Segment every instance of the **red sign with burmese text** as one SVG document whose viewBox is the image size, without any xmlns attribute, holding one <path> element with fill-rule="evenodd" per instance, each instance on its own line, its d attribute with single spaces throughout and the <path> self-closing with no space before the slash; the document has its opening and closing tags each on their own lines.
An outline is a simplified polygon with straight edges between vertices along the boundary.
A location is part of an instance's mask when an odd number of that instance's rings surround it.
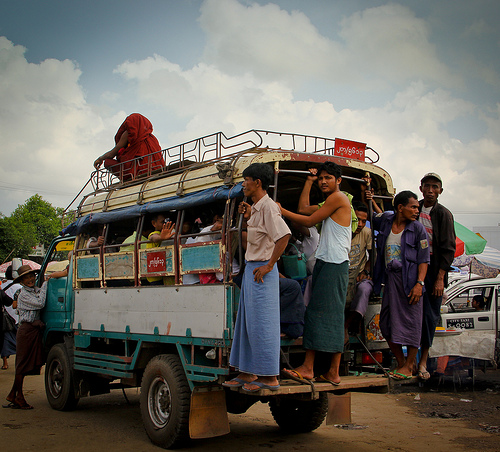
<svg viewBox="0 0 500 452">
<path fill-rule="evenodd" d="M 147 272 L 151 273 L 166 272 L 166 266 L 165 251 L 159 251 L 157 252 L 149 252 L 147 255 Z"/>
<path fill-rule="evenodd" d="M 349 158 L 358 160 L 365 161 L 365 155 L 366 143 L 362 143 L 343 139 L 335 138 L 335 142 L 334 153 L 335 156 Z"/>
</svg>

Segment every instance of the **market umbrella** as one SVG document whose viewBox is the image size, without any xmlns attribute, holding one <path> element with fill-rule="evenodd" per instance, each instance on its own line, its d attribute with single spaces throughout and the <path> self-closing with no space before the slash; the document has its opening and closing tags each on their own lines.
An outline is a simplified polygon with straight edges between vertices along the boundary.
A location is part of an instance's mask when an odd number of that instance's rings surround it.
<svg viewBox="0 0 500 452">
<path fill-rule="evenodd" d="M 500 251 L 494 248 L 486 246 L 484 250 L 481 254 L 474 256 L 475 260 L 481 264 L 494 269 L 500 270 Z"/>
<path fill-rule="evenodd" d="M 37 270 L 41 267 L 38 263 L 31 260 L 26 259 L 22 259 L 22 264 L 20 265 L 29 265 L 32 270 Z M 12 265 L 12 261 L 8 261 L 0 265 L 0 273 L 4 274 L 9 266 Z"/>
<path fill-rule="evenodd" d="M 459 223 L 455 221 L 454 225 L 456 236 L 456 248 L 455 257 L 465 254 L 469 255 L 482 253 L 486 245 L 487 241 L 475 233 Z"/>
</svg>

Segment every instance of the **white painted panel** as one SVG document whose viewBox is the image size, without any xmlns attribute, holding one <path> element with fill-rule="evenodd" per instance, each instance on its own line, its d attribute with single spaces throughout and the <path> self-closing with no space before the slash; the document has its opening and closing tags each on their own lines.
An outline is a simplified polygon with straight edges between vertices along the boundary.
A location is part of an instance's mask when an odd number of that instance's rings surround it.
<svg viewBox="0 0 500 452">
<path fill-rule="evenodd" d="M 75 293 L 75 311 L 73 328 L 77 328 L 80 323 L 83 330 L 100 330 L 102 323 L 107 332 L 125 332 L 127 325 L 132 333 L 143 334 L 152 334 L 157 326 L 161 335 L 185 336 L 187 327 L 191 329 L 192 337 L 222 338 L 225 325 L 226 313 L 225 286 L 221 285 L 199 285 L 179 287 L 158 287 L 91 289 L 81 289 Z"/>
</svg>

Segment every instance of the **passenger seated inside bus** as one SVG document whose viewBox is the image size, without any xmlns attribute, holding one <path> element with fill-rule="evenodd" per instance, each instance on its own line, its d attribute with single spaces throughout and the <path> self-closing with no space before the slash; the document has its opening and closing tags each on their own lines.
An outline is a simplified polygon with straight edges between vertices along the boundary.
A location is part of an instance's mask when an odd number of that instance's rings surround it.
<svg viewBox="0 0 500 452">
<path fill-rule="evenodd" d="M 104 229 L 104 225 L 100 224 L 95 227 L 89 232 L 90 238 L 85 242 L 85 247 L 89 249 L 88 254 L 99 254 L 99 248 L 104 244 L 105 238 L 103 233 Z"/>
<path fill-rule="evenodd" d="M 164 213 L 154 213 L 151 217 L 146 219 L 142 234 L 145 235 L 145 231 L 149 232 L 152 227 L 153 231 L 148 234 L 149 243 L 146 244 L 146 249 L 149 249 L 161 246 L 163 242 L 172 238 L 175 233 L 174 228 L 176 224 L 169 219 L 167 219 Z M 146 277 L 147 280 L 150 285 L 175 285 L 175 276 L 158 276 L 156 277 Z"/>
<path fill-rule="evenodd" d="M 199 232 L 202 234 L 207 234 L 196 237 L 195 243 L 202 243 L 221 239 L 221 232 L 223 225 L 223 219 L 222 215 L 217 214 L 213 216 L 212 224 L 205 227 Z M 223 279 L 223 274 L 219 272 L 215 273 L 199 273 L 199 282 L 202 284 L 209 284 L 220 283 Z"/>
<path fill-rule="evenodd" d="M 159 247 L 163 241 L 171 239 L 175 233 L 174 229 L 175 223 L 166 217 L 164 213 L 155 213 L 150 217 L 149 222 L 154 230 L 148 234 L 148 239 L 151 243 L 147 245 L 147 248 Z"/>
<path fill-rule="evenodd" d="M 136 241 L 137 237 L 138 218 L 134 222 L 134 227 L 133 232 L 129 229 L 129 235 L 124 239 L 117 243 L 121 243 L 122 245 L 119 249 L 119 251 L 134 251 L 135 248 L 134 245 Z M 143 230 L 141 236 L 141 240 L 147 240 L 147 236 L 143 235 L 148 232 Z M 141 249 L 145 249 L 147 244 L 143 243 L 138 247 Z M 123 245 L 128 245 L 124 247 Z"/>
</svg>

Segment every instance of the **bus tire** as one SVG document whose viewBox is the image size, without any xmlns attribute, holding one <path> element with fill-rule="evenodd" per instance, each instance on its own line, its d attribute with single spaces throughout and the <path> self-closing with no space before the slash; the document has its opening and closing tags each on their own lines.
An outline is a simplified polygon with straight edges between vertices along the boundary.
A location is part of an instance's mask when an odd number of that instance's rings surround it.
<svg viewBox="0 0 500 452">
<path fill-rule="evenodd" d="M 45 388 L 47 400 L 53 409 L 61 411 L 70 411 L 76 408 L 79 398 L 75 396 L 74 376 L 67 350 L 64 344 L 55 344 L 49 351 L 45 368 Z"/>
<path fill-rule="evenodd" d="M 318 400 L 299 400 L 285 397 L 277 398 L 272 398 L 269 402 L 271 412 L 274 419 L 279 426 L 281 430 L 290 433 L 303 433 L 310 432 L 318 428 L 323 422 L 328 410 L 328 400 L 326 392 L 320 392 Z"/>
<path fill-rule="evenodd" d="M 175 448 L 185 445 L 189 440 L 190 389 L 179 357 L 172 354 L 159 355 L 151 359 L 147 365 L 141 382 L 140 406 L 143 423 L 150 440 L 155 444 L 164 448 Z"/>
</svg>

